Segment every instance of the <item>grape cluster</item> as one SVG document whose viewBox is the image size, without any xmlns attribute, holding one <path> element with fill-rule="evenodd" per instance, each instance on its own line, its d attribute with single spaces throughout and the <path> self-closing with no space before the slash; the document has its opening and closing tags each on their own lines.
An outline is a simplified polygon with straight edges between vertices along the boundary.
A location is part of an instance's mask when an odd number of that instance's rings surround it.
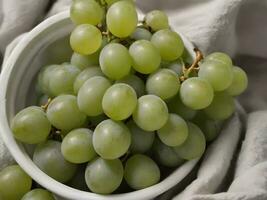
<svg viewBox="0 0 267 200">
<path fill-rule="evenodd" d="M 37 144 L 33 156 L 34 163 L 48 175 L 58 181 L 68 184 L 83 170 L 82 175 L 86 185 L 93 193 L 108 194 L 117 190 L 123 182 L 123 178 L 129 187 L 135 190 L 143 189 L 159 182 L 161 178 L 161 166 L 170 167 L 177 167 L 185 161 L 201 157 L 206 149 L 206 143 L 215 139 L 219 132 L 223 122 L 232 115 L 235 109 L 234 97 L 242 93 L 247 87 L 247 75 L 241 68 L 233 66 L 231 58 L 226 54 L 219 52 L 213 53 L 204 58 L 199 50 L 196 50 L 196 60 L 192 63 L 188 63 L 187 57 L 188 53 L 179 34 L 173 31 L 169 26 L 168 18 L 164 12 L 157 10 L 147 13 L 143 21 L 139 22 L 135 6 L 132 0 L 74 0 L 70 10 L 71 19 L 76 25 L 70 36 L 70 44 L 74 52 L 69 63 L 50 65 L 43 68 L 38 75 L 38 88 L 45 95 L 40 98 L 41 105 L 47 99 L 47 103 L 41 107 L 33 106 L 24 109 L 17 114 L 12 121 L 11 126 L 15 138 L 27 144 Z"/>
</svg>

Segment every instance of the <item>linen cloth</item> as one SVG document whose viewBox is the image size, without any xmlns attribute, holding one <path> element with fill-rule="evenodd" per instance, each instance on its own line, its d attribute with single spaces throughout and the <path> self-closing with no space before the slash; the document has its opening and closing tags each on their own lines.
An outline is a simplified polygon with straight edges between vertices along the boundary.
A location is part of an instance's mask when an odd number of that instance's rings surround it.
<svg viewBox="0 0 267 200">
<path fill-rule="evenodd" d="M 249 114 L 240 109 L 232 118 L 227 121 L 221 134 L 208 148 L 204 157 L 200 164 L 183 182 L 156 199 L 163 200 L 249 200 L 267 200 L 267 110 L 267 93 L 265 87 L 267 80 L 267 47 L 266 43 L 267 31 L 267 0 L 137 0 L 137 6 L 144 13 L 154 9 L 165 10 L 169 16 L 171 26 L 183 33 L 206 54 L 215 51 L 221 51 L 226 52 L 235 58 L 235 64 L 244 68 L 249 76 L 249 88 L 239 99 L 242 105 Z M 71 0 L 59 0 L 55 1 L 43 0 L 0 0 L 0 50 L 4 61 L 23 35 L 14 40 L 18 36 L 30 30 L 43 19 L 64 10 L 69 8 Z M 0 138 L 0 170 L 7 165 L 14 162 Z"/>
</svg>

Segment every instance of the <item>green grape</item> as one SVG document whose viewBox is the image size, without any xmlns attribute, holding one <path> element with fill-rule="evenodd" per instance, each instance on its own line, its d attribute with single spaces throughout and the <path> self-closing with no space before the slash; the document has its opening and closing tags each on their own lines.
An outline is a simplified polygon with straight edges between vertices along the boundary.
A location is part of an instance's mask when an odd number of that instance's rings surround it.
<svg viewBox="0 0 267 200">
<path fill-rule="evenodd" d="M 73 85 L 76 78 L 79 75 L 80 71 L 78 68 L 72 65 L 68 64 L 65 64 L 54 68 L 53 73 L 50 74 L 49 83 L 49 89 L 52 96 L 58 96 L 62 94 L 74 94 L 74 92 Z"/>
<path fill-rule="evenodd" d="M 77 167 L 76 165 L 69 162 L 65 160 L 61 152 L 61 143 L 56 141 L 48 140 L 47 142 L 39 144 L 36 148 L 33 155 L 33 161 L 40 169 L 41 170 L 49 176 L 58 181 L 62 183 L 65 183 L 71 179 L 74 175 L 76 171 Z"/>
<path fill-rule="evenodd" d="M 69 95 L 60 95 L 52 100 L 48 107 L 47 112 L 47 116 L 52 125 L 61 130 L 72 130 L 72 129 L 80 127 L 85 123 L 86 119 L 86 115 L 79 110 L 77 103 L 77 99 L 75 96 Z"/>
<path fill-rule="evenodd" d="M 160 170 L 156 163 L 150 158 L 147 156 L 140 154 L 136 154 L 129 158 L 126 163 L 125 168 L 124 177 L 128 185 L 132 188 L 136 190 L 143 189 L 153 185 L 159 182 L 160 178 Z"/>
<path fill-rule="evenodd" d="M 222 123 L 222 121 L 208 119 L 205 115 L 204 113 L 199 113 L 193 120 L 195 124 L 199 126 L 200 130 L 201 129 L 205 136 L 207 142 L 211 142 L 212 141 L 218 136 L 221 129 Z"/>
<path fill-rule="evenodd" d="M 167 66 L 168 69 L 172 70 L 179 76 L 181 76 L 183 72 L 183 66 L 181 62 L 182 61 L 177 60 L 179 61 L 176 61 Z"/>
<path fill-rule="evenodd" d="M 144 153 L 148 151 L 152 146 L 155 136 L 154 132 L 151 132 L 145 131 L 141 129 L 131 120 L 132 121 L 127 122 L 127 126 L 129 129 L 131 133 L 131 139 L 130 152 L 133 153 Z"/>
<path fill-rule="evenodd" d="M 146 14 L 145 18 L 145 22 L 148 26 L 152 28 L 153 31 L 158 31 L 163 29 L 167 29 L 169 28 L 169 24 L 168 17 L 163 11 L 158 10 L 154 10 Z"/>
<path fill-rule="evenodd" d="M 109 8 L 106 16 L 106 20 L 107 26 L 110 32 L 114 35 L 120 38 L 124 38 L 129 36 L 133 33 L 136 28 L 138 22 L 138 18 L 137 13 L 135 6 L 127 1 L 119 1 L 113 4 L 112 4 L 110 8 Z"/>
<path fill-rule="evenodd" d="M 85 113 L 89 116 L 97 116 L 103 113 L 102 102 L 103 97 L 106 91 L 111 85 L 110 81 L 107 79 L 103 77 L 99 76 L 94 76 L 96 77 L 91 78 L 85 82 L 78 92 L 78 98 L 77 96 L 78 101 L 78 105 L 80 110 Z"/>
<path fill-rule="evenodd" d="M 159 69 L 159 70 L 149 76 L 146 83 L 146 89 L 148 93 L 149 94 L 153 94 L 158 96 L 162 98 L 163 100 L 168 99 L 174 96 L 178 93 L 180 87 L 180 83 L 179 78 L 177 74 L 171 70 L 167 69 Z"/>
<path fill-rule="evenodd" d="M 226 89 L 226 93 L 227 93 L 232 96 L 237 96 L 244 92 L 246 89 L 248 85 L 248 78 L 245 71 L 240 68 L 235 66 L 234 68 L 233 66 L 233 81 L 230 86 Z"/>
<path fill-rule="evenodd" d="M 99 67 L 89 67 L 91 68 L 87 68 L 82 71 L 76 78 L 74 82 L 74 93 L 77 94 L 78 94 L 79 89 L 80 89 L 85 82 L 89 79 L 96 76 L 104 76 L 104 75 Z"/>
<path fill-rule="evenodd" d="M 75 24 L 87 24 L 96 25 L 100 23 L 101 23 L 102 20 L 104 15 L 103 9 L 101 7 L 95 0 L 76 0 L 72 2 L 70 10 L 70 16 L 72 20 Z"/>
<path fill-rule="evenodd" d="M 130 74 L 131 67 L 132 61 L 128 51 L 127 48 L 120 44 L 115 43 L 111 43 L 106 46 L 103 49 L 100 54 L 100 65 L 102 70 L 105 75 L 111 79 L 116 80 L 118 80 Z"/>
<path fill-rule="evenodd" d="M 169 118 L 166 124 L 160 129 L 157 132 L 159 139 L 165 144 L 169 146 L 178 146 L 184 143 L 186 140 L 188 136 L 188 127 L 185 120 L 178 115 L 176 114 L 169 114 Z"/>
<path fill-rule="evenodd" d="M 76 163 L 78 164 L 87 162 L 93 159 L 96 155 L 96 153 L 93 147 L 92 141 L 93 133 L 90 129 L 82 128 L 78 128 L 80 129 L 75 129 L 68 133 L 64 138 L 61 145 L 61 151 L 63 155 L 66 160 L 72 163 Z"/>
<path fill-rule="evenodd" d="M 74 52 L 71 58 L 71 64 L 77 67 L 81 70 L 83 70 L 92 66 L 98 65 L 99 63 L 99 52 L 93 53 L 95 54 L 87 55 L 82 55 Z"/>
<path fill-rule="evenodd" d="M 210 61 L 210 60 L 214 61 L 218 61 L 223 63 L 229 66 L 230 68 L 232 65 L 232 60 L 227 54 L 220 52 L 215 52 L 211 54 L 204 58 L 206 59 L 203 61 Z"/>
<path fill-rule="evenodd" d="M 222 93 L 216 93 L 212 102 L 208 107 L 204 109 L 205 114 L 211 119 L 218 120 L 224 120 L 228 118 L 234 113 L 235 109 L 234 98 L 229 95 L 225 93 L 221 92 Z"/>
<path fill-rule="evenodd" d="M 202 156 L 205 150 L 206 146 L 205 136 L 204 135 L 199 127 L 192 123 L 188 123 L 189 132 L 187 139 L 182 145 L 173 148 L 179 157 L 186 160 L 190 160 L 198 158 Z"/>
<path fill-rule="evenodd" d="M 99 29 L 92 25 L 88 24 L 84 24 L 77 26 L 72 32 L 70 38 L 70 44 L 73 50 L 78 53 L 80 54 L 87 55 L 95 53 L 101 46 L 102 40 L 102 35 Z"/>
<path fill-rule="evenodd" d="M 167 121 L 168 119 L 168 109 L 166 104 L 163 100 L 158 97 L 154 95 L 147 95 L 140 97 L 138 100 L 137 106 L 133 114 L 133 119 L 138 126 L 144 130 L 149 131 L 154 131 L 159 129 L 163 127 Z"/>
<path fill-rule="evenodd" d="M 150 40 L 152 36 L 152 35 L 147 29 L 143 28 L 136 28 L 135 30 L 130 37 L 135 40 L 146 40 L 150 41 Z"/>
<path fill-rule="evenodd" d="M 104 111 L 105 114 L 110 118 L 114 120 L 122 120 L 126 119 L 131 116 L 136 107 L 137 103 L 137 96 L 133 88 L 130 86 L 126 84 L 122 83 L 118 83 L 111 86 L 105 93 L 102 102 L 102 107 Z"/>
<path fill-rule="evenodd" d="M 120 160 L 119 159 L 109 160 L 105 160 L 101 158 L 98 158 L 93 161 L 89 163 L 86 169 L 85 174 L 85 179 L 88 187 L 92 192 L 102 194 L 109 194 L 115 191 L 120 185 L 122 181 L 123 177 L 123 166 Z"/>
<path fill-rule="evenodd" d="M 132 87 L 135 91 L 138 97 L 140 97 L 144 95 L 145 93 L 145 85 L 142 79 L 135 75 L 129 75 L 127 76 L 122 79 L 116 81 L 116 83 L 123 83 L 127 84 Z"/>
<path fill-rule="evenodd" d="M 182 56 L 184 49 L 184 45 L 182 40 L 180 36 L 175 32 L 168 29 L 163 29 L 165 30 L 161 30 L 153 34 L 152 39 L 151 37 L 151 42 L 157 47 L 160 52 L 162 59 L 166 61 L 173 61 L 177 59 Z"/>
<path fill-rule="evenodd" d="M 26 108 L 16 114 L 12 121 L 11 126 L 12 131 L 15 138 L 22 142 L 29 144 L 36 144 L 42 142 L 46 140 L 51 130 L 51 125 L 47 118 L 46 114 L 45 113 L 40 107 L 32 106 L 27 108 Z"/>
<path fill-rule="evenodd" d="M 25 194 L 29 191 L 30 191 L 32 184 L 32 179 L 22 170 L 20 166 L 16 165 L 12 165 L 5 168 L 1 171 L 0 172 L 0 196 L 1 194 L 3 200 L 20 200 L 23 196 Z"/>
<path fill-rule="evenodd" d="M 206 80 L 210 83 L 214 90 L 215 91 L 222 91 L 229 87 L 231 84 L 233 80 L 233 72 L 232 67 L 230 67 L 227 65 L 221 62 L 215 61 L 206 61 L 202 63 L 201 62 L 199 73 L 198 71 L 198 76 Z"/>
<path fill-rule="evenodd" d="M 198 77 L 194 77 L 188 79 L 182 83 L 180 90 L 180 97 L 183 103 L 188 107 L 192 109 L 197 110 L 202 109 L 208 107 L 211 103 L 213 99 L 214 93 L 212 88 L 208 81 L 204 79 Z"/>
<path fill-rule="evenodd" d="M 42 189 L 35 189 L 33 190 L 32 190 L 26 194 L 25 194 L 21 200 L 55 200 L 55 199 L 52 194 L 52 193 L 46 190 Z"/>
<path fill-rule="evenodd" d="M 181 100 L 179 95 L 177 95 L 171 99 L 170 100 L 167 104 L 170 112 L 172 113 L 176 113 L 177 114 L 186 120 L 190 120 L 194 118 L 197 112 L 197 111 L 190 108 L 184 105 L 184 104 Z"/>
<path fill-rule="evenodd" d="M 89 116 L 89 120 L 93 126 L 97 126 L 99 124 L 103 121 L 107 119 L 108 119 L 106 115 L 102 114 L 99 114 L 101 115 L 90 117 Z"/>
<path fill-rule="evenodd" d="M 160 67 L 160 63 L 161 59 L 159 51 L 156 48 L 150 41 L 144 40 L 140 40 L 135 42 L 130 46 L 129 52 L 133 60 L 133 67 L 136 71 L 141 73 L 144 74 L 149 74 L 155 71 Z"/>
<path fill-rule="evenodd" d="M 173 148 L 166 145 L 161 142 L 160 140 L 156 139 L 155 140 L 153 146 L 153 154 L 156 160 L 162 165 L 168 167 L 176 167 L 180 165 L 185 161 L 179 157 L 175 152 Z"/>
<path fill-rule="evenodd" d="M 95 150 L 102 158 L 107 159 L 115 159 L 120 157 L 125 154 L 128 150 L 131 143 L 131 135 L 129 130 L 126 125 L 125 125 L 121 122 L 108 119 L 108 120 L 103 121 L 98 125 L 94 131 L 93 138 L 93 145 Z"/>
<path fill-rule="evenodd" d="M 59 65 L 50 65 L 46 66 L 39 72 L 38 77 L 38 86 L 44 94 L 48 95 L 49 97 L 51 94 L 49 86 L 49 82 L 51 75 L 52 74 L 53 74 L 54 69 L 58 68 Z"/>
</svg>

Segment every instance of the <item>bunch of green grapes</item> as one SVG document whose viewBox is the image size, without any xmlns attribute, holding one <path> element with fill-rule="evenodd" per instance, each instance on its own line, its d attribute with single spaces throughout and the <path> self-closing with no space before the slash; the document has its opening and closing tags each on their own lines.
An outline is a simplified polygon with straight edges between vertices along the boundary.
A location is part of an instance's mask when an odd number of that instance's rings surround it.
<svg viewBox="0 0 267 200">
<path fill-rule="evenodd" d="M 74 52 L 69 63 L 64 63 L 60 65 L 50 65 L 43 68 L 38 75 L 38 88 L 44 96 L 39 99 L 40 104 L 48 100 L 42 107 L 32 106 L 24 109 L 15 116 L 11 124 L 14 136 L 18 140 L 28 144 L 37 144 L 33 156 L 33 160 L 36 165 L 49 176 L 60 182 L 68 184 L 79 175 L 81 181 L 91 192 L 102 194 L 111 194 L 121 186 L 123 178 L 128 186 L 135 190 L 146 188 L 159 182 L 162 178 L 161 166 L 176 168 L 185 161 L 200 158 L 205 151 L 207 142 L 214 140 L 219 133 L 222 123 L 235 112 L 234 97 L 244 92 L 247 86 L 247 75 L 241 68 L 233 66 L 231 58 L 226 54 L 219 52 L 213 53 L 204 58 L 198 50 L 195 62 L 189 64 L 187 58 L 188 52 L 179 34 L 170 29 L 168 18 L 164 12 L 157 10 L 149 12 L 142 21 L 138 22 L 137 12 L 133 1 L 127 0 L 74 0 L 70 10 L 70 17 L 76 26 L 70 36 L 70 43 Z"/>
</svg>

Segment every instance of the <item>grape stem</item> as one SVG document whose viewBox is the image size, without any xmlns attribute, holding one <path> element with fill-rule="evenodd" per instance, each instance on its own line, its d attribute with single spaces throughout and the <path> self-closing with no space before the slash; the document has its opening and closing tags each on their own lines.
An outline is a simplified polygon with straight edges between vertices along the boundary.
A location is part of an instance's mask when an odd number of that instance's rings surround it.
<svg viewBox="0 0 267 200">
<path fill-rule="evenodd" d="M 199 62 L 204 58 L 203 54 L 198 48 L 194 48 L 194 52 L 196 53 L 196 58 L 192 64 L 188 69 L 182 61 L 183 65 L 183 76 L 180 77 L 181 82 L 185 81 L 189 76 L 191 72 L 195 70 L 196 71 L 200 70 L 199 69 Z"/>
<path fill-rule="evenodd" d="M 46 112 L 48 107 L 52 100 L 50 97 L 49 99 L 48 99 L 46 104 L 41 106 L 42 109 Z"/>
<path fill-rule="evenodd" d="M 142 28 L 146 29 L 151 32 L 152 31 L 150 27 L 144 22 L 146 21 L 139 21 L 138 24 L 137 28 Z"/>
</svg>

